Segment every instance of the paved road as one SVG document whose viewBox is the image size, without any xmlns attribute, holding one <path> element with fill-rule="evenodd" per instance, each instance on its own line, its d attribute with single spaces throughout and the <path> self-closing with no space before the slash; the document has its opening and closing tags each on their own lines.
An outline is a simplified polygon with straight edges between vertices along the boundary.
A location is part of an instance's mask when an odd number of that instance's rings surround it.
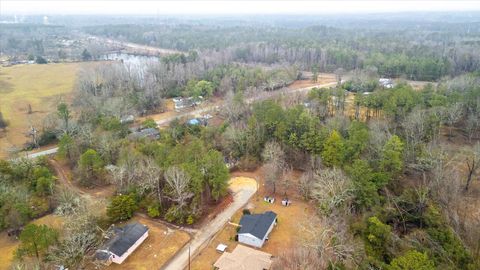
<svg viewBox="0 0 480 270">
<path fill-rule="evenodd" d="M 26 156 L 27 158 L 31 158 L 31 159 L 47 155 L 55 154 L 58 150 L 58 147 L 54 147 L 54 148 L 49 149 L 33 153 L 28 153 L 27 151 Z"/>
<path fill-rule="evenodd" d="M 243 185 L 234 195 L 234 201 L 222 212 L 197 232 L 189 243 L 176 253 L 174 257 L 164 265 L 162 266 L 161 270 L 182 270 L 186 268 L 188 264 L 189 256 L 192 260 L 196 256 L 221 229 L 240 208 L 244 207 L 257 190 L 257 184 L 252 180 L 253 184 L 249 185 Z"/>
<path fill-rule="evenodd" d="M 272 92 L 262 92 L 259 96 L 251 98 L 247 98 L 246 101 L 247 104 L 250 104 L 256 101 L 264 100 L 276 97 L 282 95 L 286 95 L 298 93 L 303 93 L 307 92 L 316 87 L 320 88 L 325 87 L 329 87 L 333 86 L 337 84 L 335 81 L 331 83 L 314 85 L 309 87 L 293 89 L 280 90 Z M 186 117 L 192 117 L 209 112 L 215 111 L 220 109 L 225 105 L 219 104 L 221 105 L 214 105 L 203 107 L 203 108 L 187 112 L 180 113 L 173 116 L 156 121 L 158 126 L 165 126 L 174 120 Z"/>
<path fill-rule="evenodd" d="M 297 93 L 303 93 L 307 92 L 313 88 L 318 87 L 330 87 L 336 85 L 336 82 L 331 82 L 333 83 L 321 84 L 303 88 L 291 89 L 282 90 L 271 92 L 265 92 L 261 94 L 257 97 L 251 98 L 246 99 L 246 103 L 250 104 L 256 101 L 263 100 L 275 97 L 282 95 L 287 95 Z M 160 120 L 156 122 L 158 126 L 165 126 L 174 120 L 185 117 L 191 117 L 220 109 L 224 105 L 211 105 L 206 107 L 187 112 L 179 113 L 173 116 Z M 54 154 L 58 151 L 58 147 L 54 148 L 29 154 L 27 154 L 27 157 L 32 158 L 48 155 Z"/>
</svg>

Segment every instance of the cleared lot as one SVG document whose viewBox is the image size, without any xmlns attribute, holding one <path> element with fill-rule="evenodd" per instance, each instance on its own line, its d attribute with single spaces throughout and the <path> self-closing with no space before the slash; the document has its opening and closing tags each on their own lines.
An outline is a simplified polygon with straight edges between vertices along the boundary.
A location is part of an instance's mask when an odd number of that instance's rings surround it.
<svg viewBox="0 0 480 270">
<path fill-rule="evenodd" d="M 185 232 L 178 230 L 172 230 L 161 224 L 146 218 L 136 217 L 131 221 L 137 221 L 148 226 L 149 228 L 149 237 L 141 244 L 139 248 L 132 253 L 122 265 L 112 264 L 104 269 L 111 270 L 121 269 L 150 270 L 159 269 L 163 265 L 179 250 L 190 240 L 190 236 Z"/>
</svg>

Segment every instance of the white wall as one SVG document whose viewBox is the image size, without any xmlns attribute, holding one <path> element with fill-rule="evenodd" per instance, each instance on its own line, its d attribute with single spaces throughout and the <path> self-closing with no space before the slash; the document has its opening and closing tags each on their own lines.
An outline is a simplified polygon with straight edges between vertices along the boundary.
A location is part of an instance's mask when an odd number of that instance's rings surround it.
<svg viewBox="0 0 480 270">
<path fill-rule="evenodd" d="M 260 239 L 256 237 L 251 234 L 247 233 L 243 234 L 238 234 L 238 241 L 245 244 L 259 248 L 261 248 L 276 224 L 276 219 L 275 222 L 272 223 L 265 236 L 264 239 Z"/>
<path fill-rule="evenodd" d="M 238 241 L 241 243 L 259 248 L 261 248 L 263 245 L 264 241 L 256 237 L 251 234 L 239 234 L 238 237 Z"/>
</svg>

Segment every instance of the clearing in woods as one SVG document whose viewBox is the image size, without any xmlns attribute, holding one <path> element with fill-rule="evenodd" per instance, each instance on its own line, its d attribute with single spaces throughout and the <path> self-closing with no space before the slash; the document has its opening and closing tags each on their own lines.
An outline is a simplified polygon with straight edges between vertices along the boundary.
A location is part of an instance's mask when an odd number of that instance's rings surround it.
<svg viewBox="0 0 480 270">
<path fill-rule="evenodd" d="M 257 194 L 253 195 L 250 199 L 246 207 L 253 213 L 262 213 L 266 211 L 274 211 L 278 216 L 278 223 L 271 233 L 269 239 L 260 250 L 271 254 L 275 256 L 280 256 L 298 243 L 303 234 L 298 225 L 299 223 L 306 222 L 314 213 L 314 205 L 303 200 L 295 187 L 298 186 L 298 180 L 302 172 L 296 171 L 292 174 L 292 179 L 287 194 L 289 199 L 292 200 L 292 206 L 286 207 L 281 205 L 281 201 L 285 194 L 283 189 L 279 189 L 274 197 L 276 199 L 274 204 L 267 203 L 263 201 L 263 197 L 271 194 L 270 188 L 265 186 L 263 167 L 253 172 L 236 172 L 232 173 L 232 177 L 239 176 L 257 179 L 259 185 Z M 222 255 L 216 251 L 217 244 L 225 244 L 228 246 L 227 251 L 231 253 L 238 243 L 235 239 L 237 227 L 227 223 L 199 254 L 192 260 L 191 270 L 211 270 L 215 261 Z M 242 216 L 243 208 L 237 211 L 231 218 L 231 223 L 238 224 Z"/>
<path fill-rule="evenodd" d="M 96 63 L 60 63 L 55 64 L 37 65 L 38 64 L 25 65 L 17 65 L 9 67 L 0 67 L 0 110 L 5 118 L 9 123 L 6 132 L 0 131 L 0 158 L 4 158 L 8 157 L 9 151 L 17 148 L 21 148 L 23 144 L 29 140 L 25 135 L 31 124 L 40 129 L 46 115 L 56 110 L 56 104 L 61 100 L 70 101 L 77 74 L 81 67 L 85 67 Z M 28 105 L 31 105 L 32 113 L 28 115 Z"/>
<path fill-rule="evenodd" d="M 150 270 L 159 269 L 163 265 L 179 250 L 190 240 L 190 235 L 183 231 L 175 229 L 171 229 L 160 223 L 149 219 L 138 216 L 135 216 L 132 221 L 136 221 L 146 225 L 149 227 L 149 235 L 143 243 L 120 265 L 112 263 L 111 265 L 105 268 L 105 270 L 127 269 L 144 270 Z M 96 269 L 93 264 L 86 268 L 89 269 Z"/>
</svg>

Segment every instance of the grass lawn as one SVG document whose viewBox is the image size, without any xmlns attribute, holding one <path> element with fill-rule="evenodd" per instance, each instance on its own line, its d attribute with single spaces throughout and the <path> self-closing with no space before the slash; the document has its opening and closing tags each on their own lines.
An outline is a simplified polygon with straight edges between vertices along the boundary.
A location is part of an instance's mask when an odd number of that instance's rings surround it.
<svg viewBox="0 0 480 270">
<path fill-rule="evenodd" d="M 77 73 L 81 67 L 86 67 L 95 63 L 60 63 L 41 65 L 34 64 L 28 65 L 17 65 L 9 67 L 0 67 L 0 110 L 3 114 L 4 118 L 10 123 L 7 132 L 0 132 L 0 158 L 5 158 L 12 147 L 21 147 L 28 139 L 25 134 L 31 124 L 38 128 L 41 127 L 44 117 L 49 113 L 56 110 L 56 104 L 61 100 L 70 101 L 72 91 L 75 83 Z M 33 113 L 28 115 L 27 111 L 30 103 Z"/>
<path fill-rule="evenodd" d="M 262 213 L 269 210 L 275 212 L 278 218 L 278 223 L 271 233 L 268 240 L 260 250 L 271 254 L 275 256 L 281 256 L 283 252 L 287 251 L 299 241 L 302 233 L 298 225 L 307 220 L 314 212 L 314 207 L 308 202 L 302 200 L 295 188 L 296 184 L 292 184 L 288 194 L 293 203 L 288 207 L 281 206 L 281 202 L 283 191 L 277 191 L 276 200 L 274 204 L 267 203 L 262 200 L 265 195 L 271 195 L 265 187 L 264 183 L 263 170 L 260 169 L 252 173 L 237 172 L 232 174 L 232 176 L 244 176 L 258 179 L 260 184 L 258 193 L 253 196 L 247 206 L 253 214 L 258 213 Z M 192 260 L 192 270 L 209 270 L 213 269 L 212 265 L 222 255 L 216 251 L 217 245 L 221 243 L 228 246 L 227 251 L 231 253 L 238 243 L 234 240 L 237 229 L 236 226 L 227 224 L 198 256 Z M 241 218 L 243 209 L 240 209 L 232 218 L 231 222 L 238 224 Z M 294 177 L 294 181 L 298 180 L 301 173 L 297 172 Z"/>
</svg>

